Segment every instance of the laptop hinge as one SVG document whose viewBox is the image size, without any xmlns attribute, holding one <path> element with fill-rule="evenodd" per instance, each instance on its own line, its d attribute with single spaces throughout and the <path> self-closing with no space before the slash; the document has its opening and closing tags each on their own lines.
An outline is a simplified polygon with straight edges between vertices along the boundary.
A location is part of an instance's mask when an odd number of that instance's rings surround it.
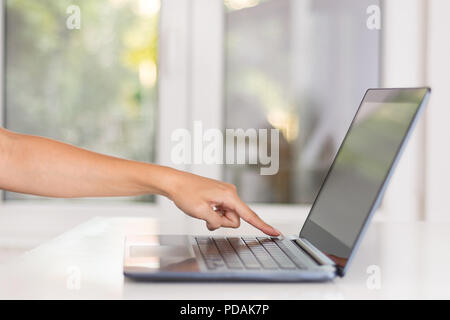
<svg viewBox="0 0 450 320">
<path fill-rule="evenodd" d="M 312 244 L 307 240 L 303 238 L 298 238 L 294 240 L 306 253 L 310 255 L 310 257 L 314 259 L 319 265 L 323 265 L 336 266 L 336 264 Z"/>
</svg>

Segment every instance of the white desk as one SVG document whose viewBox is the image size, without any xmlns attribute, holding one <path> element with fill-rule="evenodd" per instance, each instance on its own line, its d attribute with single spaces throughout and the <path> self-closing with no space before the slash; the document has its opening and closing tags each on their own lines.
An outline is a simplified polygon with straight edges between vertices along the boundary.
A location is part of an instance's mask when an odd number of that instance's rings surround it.
<svg viewBox="0 0 450 320">
<path fill-rule="evenodd" d="M 0 298 L 5 299 L 20 298 L 103 299 L 283 299 L 313 299 L 420 298 L 450 298 L 450 275 L 450 224 L 402 223 L 372 223 L 347 276 L 329 283 L 315 284 L 207 283 L 138 283 L 125 279 L 122 275 L 122 259 L 124 235 L 132 233 L 138 234 L 151 233 L 184 233 L 177 225 L 171 225 L 169 221 L 141 218 L 95 218 L 14 260 L 0 266 Z M 371 265 L 380 266 L 380 289 L 372 289 L 367 286 L 368 275 L 367 268 Z M 285 226 L 276 225 L 287 233 L 296 234 L 302 222 L 298 221 Z M 254 234 L 255 230 L 245 226 L 237 231 L 231 229 L 231 234 L 243 233 Z M 195 222 L 189 232 L 205 234 L 205 229 Z M 79 271 L 80 279 L 78 283 L 76 276 Z"/>
</svg>

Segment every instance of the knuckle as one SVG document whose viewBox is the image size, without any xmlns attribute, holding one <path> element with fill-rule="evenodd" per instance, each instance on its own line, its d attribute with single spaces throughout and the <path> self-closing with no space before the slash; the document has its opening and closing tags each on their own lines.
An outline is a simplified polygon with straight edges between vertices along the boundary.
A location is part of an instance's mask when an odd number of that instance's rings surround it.
<svg viewBox="0 0 450 320">
<path fill-rule="evenodd" d="M 209 227 L 210 227 L 214 230 L 218 229 L 218 227 L 219 229 L 221 225 L 220 222 L 216 221 L 209 221 L 208 223 Z"/>
<path fill-rule="evenodd" d="M 217 229 L 218 228 L 214 228 L 214 226 L 207 222 L 206 224 L 207 228 L 209 231 L 213 231 Z"/>
<path fill-rule="evenodd" d="M 226 189 L 226 191 L 225 191 L 227 195 L 231 198 L 233 198 L 237 196 L 237 194 L 235 190 L 231 189 Z"/>
<path fill-rule="evenodd" d="M 234 184 L 226 183 L 224 184 L 225 190 L 226 192 L 235 193 L 237 192 L 237 189 L 235 185 Z"/>
</svg>

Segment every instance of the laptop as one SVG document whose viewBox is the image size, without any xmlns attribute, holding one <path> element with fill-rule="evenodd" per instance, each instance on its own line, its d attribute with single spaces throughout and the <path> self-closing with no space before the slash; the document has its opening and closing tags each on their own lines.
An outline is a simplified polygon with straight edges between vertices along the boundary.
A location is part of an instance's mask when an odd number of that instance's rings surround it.
<svg viewBox="0 0 450 320">
<path fill-rule="evenodd" d="M 401 88 L 397 89 L 368 89 L 313 204 L 308 216 L 298 236 L 269 237 L 257 236 L 228 237 L 224 236 L 160 235 L 135 235 L 126 237 L 124 265 L 124 275 L 131 278 L 155 281 L 272 281 L 281 282 L 326 281 L 345 275 L 372 216 L 379 205 L 389 180 L 417 120 L 429 97 L 431 90 L 427 88 Z"/>
</svg>

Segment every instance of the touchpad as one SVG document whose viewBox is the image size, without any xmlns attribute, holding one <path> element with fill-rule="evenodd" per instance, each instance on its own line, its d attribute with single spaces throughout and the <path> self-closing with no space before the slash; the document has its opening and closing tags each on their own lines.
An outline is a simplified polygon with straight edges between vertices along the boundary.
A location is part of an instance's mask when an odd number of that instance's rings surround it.
<svg viewBox="0 0 450 320">
<path fill-rule="evenodd" d="M 192 257 L 191 253 L 188 247 L 184 246 L 175 246 L 153 245 L 139 245 L 135 246 L 130 246 L 130 257 L 136 258 L 139 257 L 167 257 L 165 258 L 172 257 Z"/>
</svg>

